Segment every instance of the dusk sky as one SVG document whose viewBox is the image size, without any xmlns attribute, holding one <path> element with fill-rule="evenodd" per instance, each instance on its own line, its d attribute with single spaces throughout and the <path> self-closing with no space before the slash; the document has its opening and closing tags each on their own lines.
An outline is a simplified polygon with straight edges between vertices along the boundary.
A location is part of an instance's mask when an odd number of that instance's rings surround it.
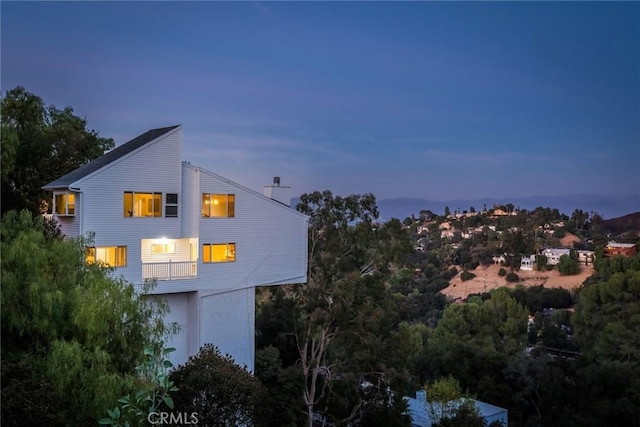
<svg viewBox="0 0 640 427">
<path fill-rule="evenodd" d="M 640 187 L 640 3 L 636 2 L 472 2 L 45 2 L 1 2 L 1 93 L 20 85 L 59 108 L 69 106 L 88 121 L 88 127 L 121 144 L 151 128 L 183 124 L 183 159 L 258 191 L 279 175 L 293 194 L 328 189 L 340 195 L 370 192 L 381 198 L 414 197 L 438 200 L 577 194 L 639 195 Z"/>
</svg>

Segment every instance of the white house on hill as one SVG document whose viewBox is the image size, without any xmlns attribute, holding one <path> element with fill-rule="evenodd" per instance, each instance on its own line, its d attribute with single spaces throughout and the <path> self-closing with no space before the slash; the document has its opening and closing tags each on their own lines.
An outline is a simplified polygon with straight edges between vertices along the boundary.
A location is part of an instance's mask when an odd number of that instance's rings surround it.
<svg viewBox="0 0 640 427">
<path fill-rule="evenodd" d="M 289 187 L 280 187 L 278 177 L 272 186 L 265 187 L 265 196 L 209 171 L 182 161 L 182 126 L 173 126 L 149 131 L 43 187 L 53 192 L 53 214 L 65 236 L 76 237 L 94 233 L 94 246 L 87 254 L 88 262 L 98 260 L 115 268 L 115 274 L 135 284 L 141 284 L 147 279 L 158 280 L 153 294 L 167 300 L 171 311 L 166 320 L 180 324 L 182 330 L 169 344 L 177 349 L 172 358 L 175 365 L 183 363 L 205 343 L 212 343 L 233 357 L 237 363 L 254 371 L 255 287 L 261 286 L 305 283 L 307 278 L 307 217 L 289 206 Z"/>
</svg>

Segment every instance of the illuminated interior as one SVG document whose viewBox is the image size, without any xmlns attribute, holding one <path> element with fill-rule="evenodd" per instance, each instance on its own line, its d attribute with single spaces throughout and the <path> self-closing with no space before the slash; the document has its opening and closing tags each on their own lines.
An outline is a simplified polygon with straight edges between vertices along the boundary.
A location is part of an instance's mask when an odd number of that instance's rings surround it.
<svg viewBox="0 0 640 427">
<path fill-rule="evenodd" d="M 75 215 L 75 194 L 67 192 L 63 193 L 58 193 L 54 194 L 54 212 L 58 215 Z"/>
<path fill-rule="evenodd" d="M 209 263 L 232 262 L 236 260 L 235 243 L 225 243 L 221 244 L 203 244 L 203 263 Z"/>
<path fill-rule="evenodd" d="M 127 263 L 127 246 L 102 246 L 100 247 L 91 247 L 87 248 L 85 256 L 86 262 L 90 264 L 98 263 L 105 266 L 112 267 L 124 267 Z"/>
<path fill-rule="evenodd" d="M 161 217 L 162 193 L 148 193 L 124 192 L 124 211 L 123 213 L 125 217 Z"/>
<path fill-rule="evenodd" d="M 202 217 L 222 218 L 235 216 L 235 195 L 231 194 L 202 194 Z"/>
</svg>

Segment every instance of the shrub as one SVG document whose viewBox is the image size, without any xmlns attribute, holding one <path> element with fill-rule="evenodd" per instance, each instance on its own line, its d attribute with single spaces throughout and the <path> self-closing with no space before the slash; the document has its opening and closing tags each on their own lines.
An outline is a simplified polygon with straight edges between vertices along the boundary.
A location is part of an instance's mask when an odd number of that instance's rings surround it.
<svg viewBox="0 0 640 427">
<path fill-rule="evenodd" d="M 509 282 L 516 282 L 520 280 L 519 276 L 515 273 L 514 272 L 510 272 L 506 274 L 505 279 Z"/>
<path fill-rule="evenodd" d="M 466 270 L 462 272 L 460 276 L 462 281 L 466 281 L 476 277 L 476 275 Z"/>
<path fill-rule="evenodd" d="M 269 406 L 269 397 L 266 389 L 257 377 L 252 376 L 246 369 L 235 364 L 230 356 L 221 354 L 218 348 L 209 343 L 202 347 L 197 355 L 190 357 L 187 363 L 179 367 L 171 374 L 171 378 L 178 390 L 174 397 L 176 412 L 198 413 L 198 424 L 216 426 L 227 426 L 246 425 L 261 426 L 268 422 L 272 415 Z"/>
<path fill-rule="evenodd" d="M 504 268 L 500 268 L 498 272 L 498 274 L 500 277 L 504 277 L 507 273 L 507 272 Z"/>
</svg>

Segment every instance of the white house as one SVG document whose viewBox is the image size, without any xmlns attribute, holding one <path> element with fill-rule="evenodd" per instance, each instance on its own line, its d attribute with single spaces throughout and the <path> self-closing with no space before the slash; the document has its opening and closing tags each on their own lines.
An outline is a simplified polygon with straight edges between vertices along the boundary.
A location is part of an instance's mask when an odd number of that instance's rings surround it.
<svg viewBox="0 0 640 427">
<path fill-rule="evenodd" d="M 533 255 L 529 256 L 522 256 L 521 259 L 521 264 L 520 268 L 521 270 L 532 271 L 535 263 L 535 257 L 536 256 Z"/>
<path fill-rule="evenodd" d="M 289 206 L 289 187 L 280 187 L 278 177 L 272 186 L 265 187 L 265 196 L 181 159 L 182 126 L 172 126 L 147 132 L 43 187 L 53 192 L 53 214 L 65 236 L 76 237 L 94 233 L 94 247 L 87 252 L 88 262 L 98 260 L 115 268 L 115 274 L 135 284 L 141 284 L 148 279 L 157 279 L 157 285 L 152 294 L 166 299 L 171 311 L 166 320 L 180 324 L 181 330 L 169 344 L 178 350 L 172 355 L 174 364 L 183 363 L 205 343 L 212 343 L 233 357 L 236 363 L 254 370 L 255 288 L 259 286 L 306 283 L 307 275 L 307 217 Z"/>
<path fill-rule="evenodd" d="M 557 265 L 561 256 L 564 255 L 570 256 L 570 249 L 558 248 L 547 248 L 542 251 L 542 255 L 547 256 L 547 263 L 550 265 Z"/>
</svg>

